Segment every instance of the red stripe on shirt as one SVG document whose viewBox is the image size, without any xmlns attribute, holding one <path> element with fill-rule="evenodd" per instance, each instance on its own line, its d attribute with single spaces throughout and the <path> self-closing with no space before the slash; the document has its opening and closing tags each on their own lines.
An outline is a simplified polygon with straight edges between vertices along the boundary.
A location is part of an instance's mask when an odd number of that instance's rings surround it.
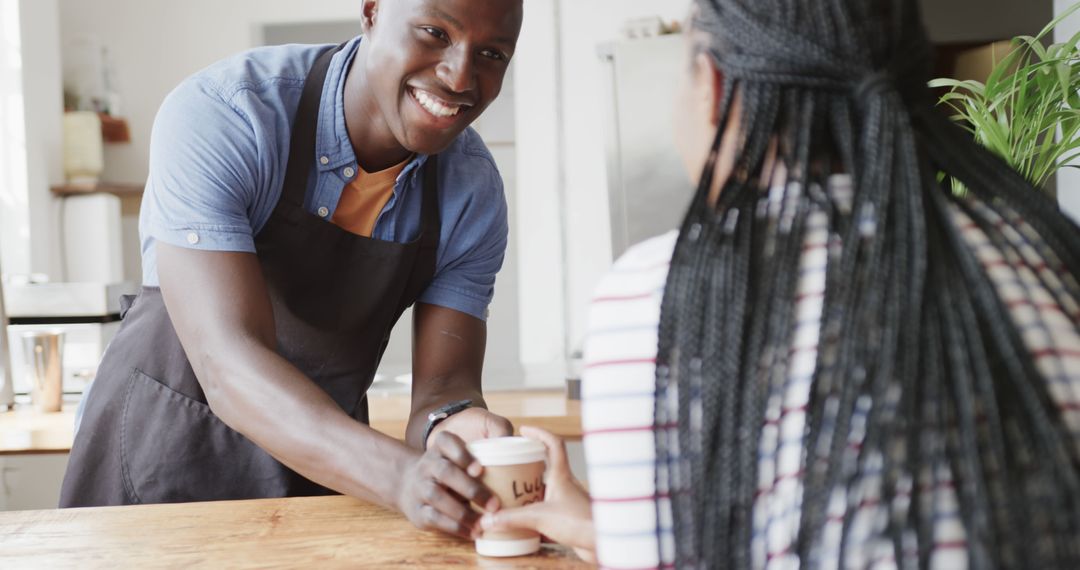
<svg viewBox="0 0 1080 570">
<path fill-rule="evenodd" d="M 599 570 L 667 570 L 675 568 L 675 565 L 671 564 L 667 564 L 662 566 L 645 566 L 637 568 L 627 568 L 611 566 L 605 566 L 599 567 Z"/>
<path fill-rule="evenodd" d="M 854 509 L 855 513 L 857 513 L 863 509 L 876 507 L 880 505 L 881 501 L 878 499 L 865 499 Z M 846 514 L 832 515 L 827 518 L 827 522 L 836 523 L 843 522 Z"/>
<path fill-rule="evenodd" d="M 1021 299 L 1005 302 L 1006 306 L 1011 309 L 1023 306 L 1033 307 L 1039 310 L 1047 311 L 1065 314 L 1061 306 L 1055 303 L 1036 303 L 1026 299 Z"/>
<path fill-rule="evenodd" d="M 603 498 L 591 497 L 592 502 L 597 503 L 612 504 L 638 502 L 654 502 L 659 499 L 667 499 L 671 497 L 668 493 L 659 493 L 657 494 L 634 497 L 625 497 Z"/>
<path fill-rule="evenodd" d="M 790 545 L 785 548 L 781 550 L 776 552 L 770 551 L 767 554 L 767 562 L 769 562 L 776 558 L 787 555 L 791 553 L 792 546 Z"/>
<path fill-rule="evenodd" d="M 767 419 L 764 423 L 765 426 L 779 426 L 785 417 L 791 414 L 799 412 L 806 412 L 808 409 L 808 405 L 804 404 L 804 405 L 793 407 L 786 407 L 782 409 L 779 418 L 775 419 Z"/>
<path fill-rule="evenodd" d="M 1080 358 L 1080 350 L 1057 348 L 1050 348 L 1046 349 L 1040 350 L 1032 352 L 1033 357 L 1037 359 L 1050 357 L 1067 358 Z"/>
<path fill-rule="evenodd" d="M 678 423 L 669 423 L 658 426 L 653 425 L 643 426 L 639 426 L 615 428 L 609 428 L 594 430 L 583 430 L 583 436 L 588 436 L 623 433 L 629 433 L 651 431 L 655 431 L 658 427 L 661 429 L 673 429 L 678 427 Z"/>
<path fill-rule="evenodd" d="M 815 292 L 805 293 L 796 296 L 796 302 L 801 302 L 809 299 L 824 298 L 825 296 L 825 290 Z"/>
<path fill-rule="evenodd" d="M 766 494 L 772 494 L 781 483 L 788 480 L 801 479 L 805 473 L 804 469 L 800 469 L 794 472 L 793 472 L 775 476 L 771 486 L 758 488 L 755 492 L 755 499 Z"/>
<path fill-rule="evenodd" d="M 634 301 L 650 299 L 658 292 L 654 290 L 646 293 L 620 296 L 609 296 L 597 297 L 592 300 L 594 304 L 611 302 Z"/>
<path fill-rule="evenodd" d="M 586 364 L 585 369 L 591 369 L 605 367 L 646 364 L 656 364 L 656 358 L 640 358 L 638 359 L 627 359 L 595 362 L 593 362 Z"/>
</svg>

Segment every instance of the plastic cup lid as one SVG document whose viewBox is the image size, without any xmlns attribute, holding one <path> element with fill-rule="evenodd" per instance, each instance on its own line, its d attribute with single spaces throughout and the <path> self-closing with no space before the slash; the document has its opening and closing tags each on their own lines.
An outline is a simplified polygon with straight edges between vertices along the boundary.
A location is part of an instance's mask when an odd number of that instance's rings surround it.
<svg viewBox="0 0 1080 570">
<path fill-rule="evenodd" d="M 527 438 L 515 436 L 495 438 L 474 441 L 468 444 L 469 452 L 484 466 L 495 466 L 525 464 L 544 461 L 546 457 L 546 449 L 542 443 Z"/>
</svg>

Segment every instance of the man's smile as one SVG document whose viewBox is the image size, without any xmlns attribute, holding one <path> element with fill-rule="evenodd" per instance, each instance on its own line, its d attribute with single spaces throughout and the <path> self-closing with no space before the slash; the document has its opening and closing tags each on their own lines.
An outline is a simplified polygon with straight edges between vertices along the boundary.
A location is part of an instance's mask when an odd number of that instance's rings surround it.
<svg viewBox="0 0 1080 570">
<path fill-rule="evenodd" d="M 463 109 L 469 109 L 471 105 L 460 103 L 456 103 L 450 102 L 428 91 L 415 87 L 409 86 L 408 91 L 412 99 L 425 111 L 433 117 L 437 119 L 448 119 L 456 117 Z"/>
</svg>

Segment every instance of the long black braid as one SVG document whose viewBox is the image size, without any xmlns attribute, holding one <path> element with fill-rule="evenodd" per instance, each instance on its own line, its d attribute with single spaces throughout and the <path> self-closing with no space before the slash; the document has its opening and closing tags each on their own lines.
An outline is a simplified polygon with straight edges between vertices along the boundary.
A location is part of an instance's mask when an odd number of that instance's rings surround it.
<svg viewBox="0 0 1080 570">
<path fill-rule="evenodd" d="M 696 0 L 693 27 L 724 77 L 721 123 L 695 197 L 678 236 L 661 312 L 657 374 L 657 475 L 660 533 L 672 516 L 676 567 L 744 569 L 768 563 L 754 536 L 763 425 L 772 420 L 794 368 L 800 265 L 811 229 L 823 215 L 829 241 L 825 288 L 804 433 L 798 524 L 788 553 L 805 567 L 868 566 L 890 555 L 900 569 L 932 566 L 939 493 L 954 488 L 965 536 L 966 563 L 975 568 L 1080 568 L 1080 450 L 1051 385 L 1076 371 L 1040 369 L 978 248 L 989 248 L 1026 279 L 1016 286 L 1046 290 L 1080 332 L 1080 231 L 1047 198 L 939 113 L 926 86 L 931 55 L 915 0 Z M 738 147 L 733 174 L 713 197 L 717 161 L 729 121 L 738 121 Z M 857 524 L 872 488 L 877 488 L 876 516 Z M 840 174 L 849 176 L 854 190 L 845 196 L 830 191 Z M 842 522 L 838 546 L 826 547 L 828 523 Z M 949 191 L 953 179 L 970 190 L 963 196 Z M 973 246 L 971 230 L 986 238 Z"/>
</svg>

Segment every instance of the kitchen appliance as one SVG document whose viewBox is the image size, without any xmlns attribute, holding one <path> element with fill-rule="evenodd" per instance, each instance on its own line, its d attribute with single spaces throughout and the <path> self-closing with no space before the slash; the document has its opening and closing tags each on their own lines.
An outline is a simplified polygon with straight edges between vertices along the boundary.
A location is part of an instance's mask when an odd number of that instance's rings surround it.
<svg viewBox="0 0 1080 570">
<path fill-rule="evenodd" d="M 607 164 L 613 255 L 617 259 L 630 245 L 679 227 L 694 190 L 686 175 L 674 142 L 673 121 L 677 87 L 686 73 L 684 38 L 680 33 L 616 41 L 600 46 L 599 52 L 607 77 L 605 84 L 607 113 L 605 119 Z"/>
<path fill-rule="evenodd" d="M 129 272 L 125 270 L 123 202 L 116 196 L 105 193 L 92 193 L 84 195 L 70 195 L 60 201 L 61 229 L 60 243 L 63 268 L 62 280 L 74 284 L 101 283 L 118 283 L 128 279 L 135 279 L 138 272 L 134 268 Z"/>
<path fill-rule="evenodd" d="M 9 283 L 4 286 L 10 324 L 6 329 L 10 338 L 19 340 L 25 333 L 64 332 L 65 342 L 62 358 L 63 386 L 65 393 L 81 393 L 93 378 L 105 349 L 120 327 L 120 295 L 137 293 L 137 285 L 127 282 L 117 283 Z M 32 388 L 27 361 L 21 351 L 10 351 L 14 393 L 29 394 Z"/>
</svg>

